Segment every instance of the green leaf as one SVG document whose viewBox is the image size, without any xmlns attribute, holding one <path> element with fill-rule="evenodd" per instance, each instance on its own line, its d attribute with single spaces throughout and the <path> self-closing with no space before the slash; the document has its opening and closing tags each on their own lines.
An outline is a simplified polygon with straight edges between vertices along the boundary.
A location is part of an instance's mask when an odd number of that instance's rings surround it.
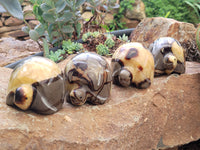
<svg viewBox="0 0 200 150">
<path fill-rule="evenodd" d="M 0 13 L 3 13 L 7 12 L 4 8 L 4 7 L 0 5 Z"/>
<path fill-rule="evenodd" d="M 200 10 L 200 4 L 195 3 L 194 5 Z"/>
<path fill-rule="evenodd" d="M 38 32 L 39 36 L 40 36 L 44 35 L 45 31 L 44 25 L 40 23 L 40 24 L 37 25 L 34 29 L 34 30 Z"/>
<path fill-rule="evenodd" d="M 199 18 L 200 18 L 199 12 L 197 8 L 194 6 L 196 5 L 194 5 L 190 2 L 189 1 L 185 1 L 185 3 L 189 5 L 189 6 L 193 8 Z"/>
<path fill-rule="evenodd" d="M 59 36 L 59 32 L 58 31 L 54 31 L 51 33 L 53 37 L 55 37 Z"/>
<path fill-rule="evenodd" d="M 20 4 L 18 0 L 1 0 L 0 3 L 0 5 L 1 3 L 3 7 L 13 16 L 21 20 L 22 20 L 24 19 L 23 14 L 23 12 Z"/>
<path fill-rule="evenodd" d="M 44 20 L 50 23 L 54 23 L 55 22 L 55 18 L 53 14 L 51 13 L 43 13 L 43 15 L 42 16 Z"/>
<path fill-rule="evenodd" d="M 72 19 L 73 15 L 73 13 L 69 12 L 64 12 L 64 14 L 59 18 L 55 20 L 58 22 L 64 22 L 65 23 Z"/>
<path fill-rule="evenodd" d="M 40 9 L 41 7 L 42 11 L 47 12 L 51 9 L 53 8 L 45 3 L 44 3 L 40 5 Z"/>
<path fill-rule="evenodd" d="M 39 35 L 37 31 L 33 30 L 30 30 L 29 33 L 30 38 L 35 41 L 37 41 L 39 39 Z"/>
<path fill-rule="evenodd" d="M 171 12 L 169 10 L 166 15 L 163 17 L 168 18 L 168 16 L 169 16 Z"/>
<path fill-rule="evenodd" d="M 69 8 L 72 8 L 73 6 L 73 2 L 69 0 L 66 0 L 66 3 Z"/>
<path fill-rule="evenodd" d="M 22 29 L 22 31 L 28 34 L 29 34 L 30 29 L 29 28 L 28 26 L 23 26 Z"/>
<path fill-rule="evenodd" d="M 42 17 L 43 12 L 41 8 L 40 9 L 39 5 L 35 4 L 33 7 L 33 12 L 37 19 L 39 21 L 43 23 L 44 21 Z"/>
<path fill-rule="evenodd" d="M 58 0 L 55 5 L 56 9 L 56 12 L 59 13 L 62 11 L 63 11 L 67 4 L 65 0 Z"/>
<path fill-rule="evenodd" d="M 86 0 L 77 0 L 76 5 L 75 3 L 75 7 L 77 7 L 77 8 L 81 6 L 85 1 Z"/>
<path fill-rule="evenodd" d="M 67 26 L 63 26 L 62 31 L 62 32 L 67 33 L 73 33 L 74 32 L 74 28 L 70 25 L 65 25 Z"/>
</svg>

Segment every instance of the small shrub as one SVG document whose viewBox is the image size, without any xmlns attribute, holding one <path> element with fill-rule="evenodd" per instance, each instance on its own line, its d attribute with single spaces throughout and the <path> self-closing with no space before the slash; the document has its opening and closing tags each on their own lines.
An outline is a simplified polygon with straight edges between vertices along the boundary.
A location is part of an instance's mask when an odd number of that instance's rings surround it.
<svg viewBox="0 0 200 150">
<path fill-rule="evenodd" d="M 36 41 L 40 38 L 46 37 L 45 38 L 47 39 L 48 43 L 52 44 L 54 46 L 60 46 L 62 41 L 65 39 L 68 39 L 72 37 L 72 34 L 76 40 L 80 35 L 81 29 L 81 24 L 79 23 L 80 17 L 81 15 L 79 10 L 81 5 L 86 1 L 84 0 L 72 0 L 74 1 L 66 0 L 56 0 L 58 1 L 50 0 L 43 0 L 41 4 L 36 1 L 34 1 L 35 3 L 33 7 L 33 12 L 40 24 L 33 29 L 29 29 L 29 34 L 31 38 L 32 39 Z"/>
</svg>

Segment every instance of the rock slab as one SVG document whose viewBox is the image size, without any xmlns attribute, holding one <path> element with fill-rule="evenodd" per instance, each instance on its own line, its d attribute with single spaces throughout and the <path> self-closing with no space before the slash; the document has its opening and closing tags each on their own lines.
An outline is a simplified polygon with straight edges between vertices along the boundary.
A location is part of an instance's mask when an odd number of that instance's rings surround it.
<svg viewBox="0 0 200 150">
<path fill-rule="evenodd" d="M 0 39 L 0 67 L 2 67 L 11 63 L 16 62 L 16 61 L 21 59 L 30 55 L 32 55 L 41 51 L 38 44 L 34 41 L 30 39 L 25 41 L 20 41 L 13 38 L 7 38 L 3 37 L 5 38 Z M 16 32 L 15 33 L 16 35 Z"/>
<path fill-rule="evenodd" d="M 113 85 L 111 95 L 108 102 L 103 105 L 92 105 L 86 104 L 80 107 L 75 107 L 70 104 L 66 103 L 60 111 L 52 115 L 42 116 L 30 111 L 21 111 L 8 106 L 5 104 L 7 86 L 12 69 L 0 68 L 0 149 L 6 150 L 35 149 L 51 150 L 60 149 L 87 149 L 91 150 L 100 149 L 126 149 L 139 150 L 164 149 L 184 144 L 200 139 L 200 63 L 195 63 L 187 62 L 186 74 L 179 75 L 173 74 L 169 76 L 164 76 L 155 78 L 153 84 L 147 89 L 137 89 L 133 87 L 124 88 Z M 68 60 L 59 64 L 62 69 Z M 193 67 L 195 69 L 192 73 Z"/>
</svg>

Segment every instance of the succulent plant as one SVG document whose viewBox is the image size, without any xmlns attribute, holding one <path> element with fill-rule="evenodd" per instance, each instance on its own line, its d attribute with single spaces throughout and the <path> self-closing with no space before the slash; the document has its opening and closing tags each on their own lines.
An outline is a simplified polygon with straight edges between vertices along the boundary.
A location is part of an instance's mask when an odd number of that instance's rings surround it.
<svg viewBox="0 0 200 150">
<path fill-rule="evenodd" d="M 128 35 L 127 37 L 124 33 L 121 37 L 120 35 L 118 39 L 125 42 L 130 42 L 130 40 L 128 40 Z"/>
<path fill-rule="evenodd" d="M 97 31 L 96 31 L 92 33 L 92 36 L 95 38 L 99 36 L 101 34 Z"/>
<path fill-rule="evenodd" d="M 111 38 L 107 38 L 104 44 L 107 46 L 109 47 L 107 48 L 111 48 L 115 45 L 115 41 Z"/>
<path fill-rule="evenodd" d="M 68 54 L 72 54 L 79 51 L 83 49 L 83 45 L 81 43 L 77 43 L 73 42 L 69 39 L 68 41 L 64 41 L 62 42 L 62 46 L 63 50 L 65 50 Z"/>
<path fill-rule="evenodd" d="M 50 59 L 55 62 L 57 62 L 63 59 L 63 56 L 61 55 L 65 54 L 65 51 L 60 49 L 58 49 L 58 50 L 54 52 L 52 51 L 50 51 L 49 58 Z"/>
<path fill-rule="evenodd" d="M 88 32 L 84 34 L 83 34 L 82 38 L 83 42 L 86 42 L 89 37 L 94 37 L 95 38 L 99 36 L 101 34 L 98 32 Z"/>
<path fill-rule="evenodd" d="M 83 42 L 86 42 L 89 37 L 92 36 L 92 32 L 88 32 L 84 34 L 83 34 L 82 38 Z"/>
<path fill-rule="evenodd" d="M 97 53 L 100 55 L 108 55 L 109 54 L 109 50 L 107 46 L 103 44 L 100 44 L 96 46 Z"/>
</svg>

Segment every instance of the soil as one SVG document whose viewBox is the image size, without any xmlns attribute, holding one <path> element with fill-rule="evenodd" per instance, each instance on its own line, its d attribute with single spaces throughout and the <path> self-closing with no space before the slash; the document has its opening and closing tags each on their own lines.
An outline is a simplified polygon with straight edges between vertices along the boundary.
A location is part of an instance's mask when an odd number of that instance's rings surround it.
<svg viewBox="0 0 200 150">
<path fill-rule="evenodd" d="M 107 38 L 105 34 L 100 34 L 99 36 L 95 38 L 93 37 L 89 37 L 86 42 L 83 43 L 84 50 L 85 49 L 88 51 L 92 52 L 96 52 L 96 46 L 100 44 L 100 43 L 104 44 L 104 42 L 105 42 Z M 115 36 L 114 36 L 111 38 L 115 41 L 115 45 L 111 48 L 110 49 L 109 48 L 110 52 L 111 55 L 108 55 L 108 57 L 111 56 L 112 56 L 112 55 L 115 51 L 118 47 L 124 43 L 126 42 L 120 40 Z"/>
<path fill-rule="evenodd" d="M 107 38 L 105 34 L 100 34 L 99 36 L 95 38 L 91 36 L 89 37 L 88 37 L 87 41 L 83 42 L 82 45 L 83 43 L 83 48 L 82 52 L 86 51 L 91 52 L 97 52 L 96 47 L 96 46 L 100 44 L 104 44 L 104 42 L 105 42 Z M 109 54 L 109 55 L 104 56 L 106 57 L 112 57 L 113 54 L 118 47 L 123 44 L 126 43 L 126 42 L 119 39 L 115 36 L 113 35 L 112 39 L 115 41 L 115 45 L 111 48 L 109 48 L 110 53 Z M 68 53 L 62 55 L 63 59 L 57 62 L 58 63 L 67 58 L 70 54 L 66 54 Z M 73 54 L 75 54 L 80 52 L 76 52 Z"/>
</svg>

